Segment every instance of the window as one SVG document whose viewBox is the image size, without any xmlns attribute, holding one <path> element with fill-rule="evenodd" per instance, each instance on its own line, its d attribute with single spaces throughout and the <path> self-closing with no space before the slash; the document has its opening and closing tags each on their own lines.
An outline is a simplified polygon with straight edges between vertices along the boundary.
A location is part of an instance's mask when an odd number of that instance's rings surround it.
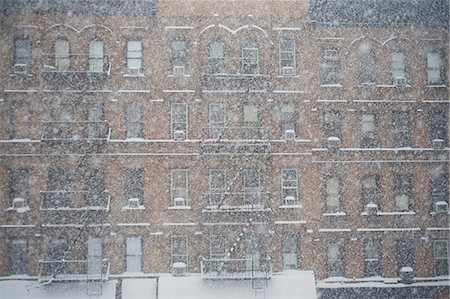
<svg viewBox="0 0 450 299">
<path fill-rule="evenodd" d="M 226 122 L 226 107 L 224 103 L 209 103 L 209 138 L 218 140 L 221 139 L 226 138 L 226 136 L 223 136 L 225 132 Z"/>
<path fill-rule="evenodd" d="M 326 265 L 327 269 L 327 273 L 329 277 L 336 276 L 345 276 L 344 263 L 344 242 L 341 240 L 329 240 L 327 243 L 327 263 Z"/>
<path fill-rule="evenodd" d="M 144 138 L 144 127 L 143 116 L 144 118 L 143 103 L 141 102 L 131 102 L 126 105 L 126 112 L 125 116 L 126 120 L 126 139 L 133 138 Z"/>
<path fill-rule="evenodd" d="M 144 195 L 144 168 L 138 168 L 134 169 L 130 167 L 129 169 L 125 169 L 124 174 L 124 193 L 125 205 L 130 208 L 138 208 L 143 205 Z M 129 199 L 136 199 L 133 201 Z"/>
<path fill-rule="evenodd" d="M 188 206 L 188 174 L 187 170 L 171 170 L 171 206 Z"/>
<path fill-rule="evenodd" d="M 410 117 L 409 112 L 405 111 L 398 111 L 393 113 L 393 120 L 392 118 L 393 126 L 393 147 L 406 147 L 411 145 L 410 126 Z"/>
<path fill-rule="evenodd" d="M 225 46 L 223 42 L 219 41 L 213 41 L 209 44 L 208 53 L 208 73 L 211 74 L 221 74 L 226 73 L 225 68 L 226 61 L 225 58 Z"/>
<path fill-rule="evenodd" d="M 379 197 L 380 193 L 379 186 L 379 177 L 378 175 L 368 174 L 370 175 L 365 175 L 362 180 L 362 194 L 364 206 L 368 205 L 369 204 L 378 204 Z"/>
<path fill-rule="evenodd" d="M 258 46 L 256 42 L 252 40 L 247 40 L 244 44 L 242 48 L 242 73 L 245 74 L 258 74 L 259 72 L 259 53 Z"/>
<path fill-rule="evenodd" d="M 62 168 L 50 168 L 48 171 L 48 185 L 47 187 L 50 192 L 47 194 L 46 201 L 42 205 L 43 208 L 62 208 L 70 206 L 70 196 L 69 192 L 74 181 L 75 175 L 73 171 Z"/>
<path fill-rule="evenodd" d="M 294 75 L 296 70 L 295 71 L 296 66 L 295 43 L 296 42 L 292 39 L 288 38 L 282 38 L 280 41 L 279 48 L 279 52 L 280 74 L 283 75 Z"/>
<path fill-rule="evenodd" d="M 27 72 L 27 68 L 31 68 L 31 40 L 28 38 L 20 38 L 15 40 L 14 44 L 15 48 L 14 57 L 15 71 L 16 73 L 16 67 L 17 65 L 24 66 L 25 73 Z"/>
<path fill-rule="evenodd" d="M 449 267 L 448 244 L 448 240 L 444 239 L 445 240 L 434 240 L 433 244 L 434 260 L 435 275 L 438 276 L 444 275 L 448 275 L 449 271 Z"/>
<path fill-rule="evenodd" d="M 326 179 L 326 187 L 325 185 L 326 191 L 326 211 L 329 212 L 337 212 L 341 210 L 341 191 L 340 180 L 339 178 L 335 176 L 331 176 Z"/>
<path fill-rule="evenodd" d="M 371 114 L 363 113 L 361 119 L 361 147 L 364 148 L 373 148 L 378 147 L 378 141 L 376 114 Z"/>
<path fill-rule="evenodd" d="M 448 173 L 444 172 L 442 169 L 438 168 L 439 169 L 433 169 L 430 174 L 431 188 L 431 194 L 433 206 L 434 207 L 437 202 L 447 202 L 448 205 L 449 189 L 449 181 Z"/>
<path fill-rule="evenodd" d="M 341 116 L 339 112 L 337 111 L 328 111 L 325 113 L 324 120 L 324 130 L 325 140 L 326 142 L 328 138 L 332 137 L 336 137 L 340 139 L 341 139 L 342 135 L 341 130 L 342 125 L 341 122 Z"/>
<path fill-rule="evenodd" d="M 245 169 L 244 172 L 244 204 L 249 205 L 257 205 L 261 203 L 260 200 L 260 174 L 258 169 Z"/>
<path fill-rule="evenodd" d="M 70 66 L 69 49 L 69 44 L 68 40 L 64 39 L 57 39 L 54 46 L 55 55 L 54 60 L 55 58 L 55 67 L 57 71 L 68 71 Z"/>
<path fill-rule="evenodd" d="M 406 83 L 406 62 L 405 55 L 401 52 L 395 52 L 391 54 L 391 73 L 392 79 L 395 85 L 399 84 L 403 80 L 404 83 Z"/>
<path fill-rule="evenodd" d="M 427 53 L 427 84 L 430 85 L 442 85 L 443 83 L 443 69 L 442 56 L 441 52 L 433 51 L 431 51 Z"/>
<path fill-rule="evenodd" d="M 186 104 L 182 103 L 175 103 L 171 105 L 171 138 L 174 139 L 186 139 L 187 137 L 187 124 L 188 120 L 187 115 L 187 108 Z"/>
<path fill-rule="evenodd" d="M 88 274 L 94 274 L 99 275 L 104 272 L 102 271 L 103 267 L 103 243 L 102 238 L 98 237 L 89 237 L 88 240 L 88 252 L 87 256 L 88 264 Z"/>
<path fill-rule="evenodd" d="M 376 66 L 375 57 L 371 45 L 367 43 L 362 43 L 358 49 L 358 80 L 359 84 L 374 84 L 376 80 Z"/>
<path fill-rule="evenodd" d="M 105 179 L 105 174 L 103 170 L 98 168 L 88 167 L 86 169 L 84 180 L 85 200 L 86 206 L 91 207 L 100 207 L 98 206 L 106 207 L 106 204 L 104 191 L 106 190 Z"/>
<path fill-rule="evenodd" d="M 48 245 L 48 253 L 47 251 L 49 261 L 61 261 L 70 259 L 69 254 L 69 247 L 66 239 L 62 238 L 50 238 Z M 46 266 L 48 272 L 47 275 L 67 273 L 67 263 L 51 263 Z"/>
<path fill-rule="evenodd" d="M 445 145 L 447 144 L 448 126 L 448 119 L 447 112 L 444 110 L 434 110 L 429 112 L 429 116 L 430 136 L 432 141 L 437 139 L 444 140 Z"/>
<path fill-rule="evenodd" d="M 247 233 L 247 234 L 244 241 L 244 245 L 246 264 L 246 271 L 259 271 L 260 269 L 260 260 L 261 242 L 260 238 L 254 233 Z"/>
<path fill-rule="evenodd" d="M 381 244 L 380 240 L 374 239 L 369 239 L 364 242 L 364 271 L 365 277 L 376 276 L 382 276 L 381 253 Z"/>
<path fill-rule="evenodd" d="M 9 199 L 10 207 L 14 207 L 15 204 L 14 199 L 24 199 L 22 207 L 27 206 L 27 202 L 29 197 L 29 173 L 27 169 L 11 169 L 9 172 Z"/>
<path fill-rule="evenodd" d="M 210 170 L 209 171 L 209 191 L 210 193 L 209 198 L 210 196 L 209 201 L 211 205 L 217 205 L 221 203 L 223 204 L 222 200 L 226 200 L 226 196 L 224 193 L 226 190 L 226 171 L 221 169 L 212 169 Z"/>
<path fill-rule="evenodd" d="M 243 130 L 244 135 L 243 138 L 246 139 L 260 139 L 260 135 L 258 106 L 254 104 L 246 104 L 243 106 L 244 122 L 244 132 Z"/>
<path fill-rule="evenodd" d="M 281 129 L 281 138 L 286 138 L 286 131 L 290 130 L 294 132 L 294 136 L 296 136 L 297 128 L 297 113 L 295 112 L 295 108 L 293 104 L 283 104 L 281 107 L 280 123 Z"/>
<path fill-rule="evenodd" d="M 23 239 L 12 239 L 9 243 L 9 247 L 7 252 L 9 256 L 9 275 L 23 275 L 27 274 L 28 262 L 28 255 L 27 240 Z"/>
<path fill-rule="evenodd" d="M 185 74 L 187 67 L 187 45 L 186 41 L 182 40 L 174 40 L 176 41 L 172 41 L 171 48 L 171 53 L 172 71 L 174 75 L 181 75 Z"/>
<path fill-rule="evenodd" d="M 104 111 L 102 103 L 92 103 L 89 108 L 88 115 L 88 139 L 102 139 L 107 137 L 109 132 L 109 127 L 105 126 L 104 117 Z"/>
<path fill-rule="evenodd" d="M 404 267 L 411 267 L 413 270 L 415 267 L 415 253 L 414 249 L 415 249 L 413 240 L 408 240 L 404 239 L 406 240 L 398 240 L 396 244 L 397 259 L 397 263 L 398 271 L 399 271 Z"/>
<path fill-rule="evenodd" d="M 175 263 L 181 262 L 186 264 L 187 267 L 188 263 L 188 248 L 187 237 L 183 236 L 172 236 L 171 241 L 171 262 L 172 266 Z"/>
<path fill-rule="evenodd" d="M 408 174 L 396 174 L 394 178 L 395 194 L 395 198 L 396 210 L 401 211 L 406 211 L 411 210 L 412 206 L 411 195 L 411 176 Z"/>
<path fill-rule="evenodd" d="M 141 272 L 142 270 L 142 238 L 140 237 L 127 237 L 126 242 L 126 271 L 129 272 Z"/>
<path fill-rule="evenodd" d="M 13 101 L 11 106 L 10 115 L 10 137 L 14 139 L 21 139 L 30 137 L 31 120 L 31 113 L 30 104 L 26 102 L 22 101 Z"/>
<path fill-rule="evenodd" d="M 293 169 L 283 169 L 282 172 L 282 200 L 283 200 L 282 204 L 285 205 L 294 205 L 298 204 L 298 183 L 297 170 Z"/>
<path fill-rule="evenodd" d="M 90 42 L 89 47 L 89 71 L 92 72 L 98 73 L 99 72 L 104 72 L 104 45 L 102 41 L 98 40 L 94 40 Z"/>
<path fill-rule="evenodd" d="M 143 68 L 142 65 L 142 41 L 140 40 L 131 40 L 127 42 L 127 68 L 129 73 L 132 74 L 137 74 L 141 72 Z"/>
<path fill-rule="evenodd" d="M 298 268 L 298 236 L 296 235 L 284 235 L 282 241 L 282 256 L 283 270 L 299 269 Z"/>
<path fill-rule="evenodd" d="M 324 50 L 322 59 L 321 70 L 321 85 L 336 85 L 341 84 L 341 67 L 340 56 L 338 50 L 334 49 L 328 49 Z"/>
<path fill-rule="evenodd" d="M 222 260 L 227 259 L 227 240 L 225 236 L 223 235 L 213 235 L 210 239 L 210 258 L 213 259 Z M 226 267 L 224 263 L 221 261 L 212 261 L 211 265 L 212 271 L 222 271 Z"/>
</svg>

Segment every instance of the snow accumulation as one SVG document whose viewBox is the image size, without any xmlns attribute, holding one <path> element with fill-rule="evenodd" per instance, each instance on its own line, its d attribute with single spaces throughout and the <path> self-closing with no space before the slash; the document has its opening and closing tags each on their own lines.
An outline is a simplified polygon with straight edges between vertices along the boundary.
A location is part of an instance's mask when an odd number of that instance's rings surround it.
<svg viewBox="0 0 450 299">
<path fill-rule="evenodd" d="M 170 274 L 162 274 L 152 278 L 142 277 L 137 273 L 136 278 L 123 278 L 121 287 L 122 299 L 216 299 L 232 298 L 237 299 L 251 299 L 255 298 L 251 280 L 229 280 L 225 281 L 203 280 L 200 274 L 190 274 L 180 277 L 176 277 Z M 115 298 L 118 278 L 104 283 L 103 282 L 101 295 L 92 296 L 88 295 L 86 283 L 55 283 L 38 287 L 35 280 L 14 280 L 0 281 L 0 298 L 17 299 L 43 299 L 53 298 L 76 299 L 86 299 L 90 298 L 103 299 Z M 313 299 L 317 298 L 313 271 L 288 271 L 278 274 L 274 274 L 268 282 L 265 299 Z"/>
</svg>

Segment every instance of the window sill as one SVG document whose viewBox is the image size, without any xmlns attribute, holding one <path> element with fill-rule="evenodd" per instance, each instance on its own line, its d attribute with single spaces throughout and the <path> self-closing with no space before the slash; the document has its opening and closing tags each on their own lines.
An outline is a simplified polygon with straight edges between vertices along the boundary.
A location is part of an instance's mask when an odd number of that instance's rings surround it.
<svg viewBox="0 0 450 299">
<path fill-rule="evenodd" d="M 176 74 L 170 74 L 166 76 L 169 78 L 187 78 L 191 77 L 190 74 L 174 75 Z"/>
<path fill-rule="evenodd" d="M 280 205 L 279 208 L 282 209 L 302 209 L 303 207 L 303 206 L 299 204 L 288 205 L 284 204 L 286 205 Z"/>
<path fill-rule="evenodd" d="M 321 214 L 324 216 L 335 216 L 333 217 L 337 216 L 339 217 L 340 216 L 344 216 L 348 215 L 344 212 L 328 212 Z"/>
<path fill-rule="evenodd" d="M 321 84 L 320 87 L 323 88 L 341 88 L 344 86 L 341 84 Z"/>
<path fill-rule="evenodd" d="M 122 210 L 145 210 L 145 207 L 142 205 L 137 206 L 139 207 L 132 207 L 126 206 L 122 207 Z"/>
<path fill-rule="evenodd" d="M 189 206 L 172 206 L 168 207 L 168 210 L 189 210 L 193 209 Z"/>
<path fill-rule="evenodd" d="M 10 207 L 5 210 L 8 211 L 14 211 L 18 213 L 22 213 L 27 212 L 32 210 L 27 206 L 25 207 L 18 208 Z"/>
<path fill-rule="evenodd" d="M 130 74 L 126 73 L 128 74 L 123 74 L 123 77 L 126 78 L 144 78 L 146 77 L 145 74 L 142 73 L 138 74 Z"/>
<path fill-rule="evenodd" d="M 292 78 L 301 78 L 299 77 L 301 76 L 297 75 L 293 74 L 295 75 L 277 75 L 276 78 L 289 78 L 287 79 Z"/>
<path fill-rule="evenodd" d="M 389 84 L 383 85 L 383 84 L 381 85 L 376 85 L 377 88 L 390 88 L 407 89 L 411 89 L 412 87 L 412 86 L 408 84 L 404 85 L 399 85 Z"/>
<path fill-rule="evenodd" d="M 440 215 L 450 215 L 450 211 L 446 212 L 443 212 L 437 213 L 434 211 L 430 212 L 429 214 L 433 216 Z"/>
<path fill-rule="evenodd" d="M 426 88 L 434 89 L 437 88 L 442 88 L 444 89 L 449 88 L 445 85 L 426 85 Z"/>
<path fill-rule="evenodd" d="M 374 215 L 373 216 L 377 215 L 378 216 L 399 216 L 412 215 L 416 215 L 416 212 L 412 211 L 397 211 L 385 212 L 379 211 L 375 213 L 370 215 L 370 216 Z M 367 212 L 363 212 L 359 215 L 364 216 L 369 216 L 369 214 Z"/>
</svg>

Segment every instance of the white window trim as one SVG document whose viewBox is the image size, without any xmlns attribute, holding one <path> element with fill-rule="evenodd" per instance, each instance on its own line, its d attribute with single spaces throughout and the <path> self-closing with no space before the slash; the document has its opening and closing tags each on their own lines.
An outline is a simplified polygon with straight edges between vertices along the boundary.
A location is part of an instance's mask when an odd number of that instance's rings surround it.
<svg viewBox="0 0 450 299">
<path fill-rule="evenodd" d="M 174 140 L 174 134 L 175 130 L 174 128 L 174 124 L 185 124 L 186 129 L 185 130 L 185 140 L 189 139 L 188 138 L 188 129 L 189 125 L 188 112 L 188 108 L 186 103 L 173 103 L 171 104 L 170 117 L 170 139 L 173 140 Z M 177 106 L 175 105 L 180 105 L 184 106 L 184 110 L 186 122 L 174 122 L 174 106 Z"/>
<path fill-rule="evenodd" d="M 282 60 L 282 53 L 289 53 L 293 54 L 293 60 L 292 58 L 293 64 L 293 74 L 290 76 L 294 76 L 297 74 L 296 67 L 296 43 L 294 38 L 284 37 L 279 40 L 279 72 L 280 76 L 284 76 L 282 72 L 282 68 L 281 64 Z M 286 41 L 284 40 L 289 40 L 293 42 L 293 50 L 282 50 L 281 46 L 283 41 Z"/>
<path fill-rule="evenodd" d="M 246 46 L 245 43 L 241 50 L 241 68 L 242 74 L 247 75 L 258 75 L 260 72 L 260 68 L 259 49 L 257 44 L 256 47 L 254 47 Z M 256 52 L 256 73 L 254 73 L 248 74 L 244 72 L 244 65 L 246 65 L 243 60 L 247 60 L 244 57 L 244 51 L 246 51 L 247 50 Z"/>
</svg>

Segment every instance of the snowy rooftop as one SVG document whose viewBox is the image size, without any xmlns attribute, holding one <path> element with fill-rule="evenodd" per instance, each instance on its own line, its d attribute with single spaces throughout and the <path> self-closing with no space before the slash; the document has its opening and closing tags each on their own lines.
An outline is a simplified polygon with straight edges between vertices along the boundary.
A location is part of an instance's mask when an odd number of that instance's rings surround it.
<svg viewBox="0 0 450 299">
<path fill-rule="evenodd" d="M 387 26 L 389 27 L 412 26 L 448 27 L 449 19 L 449 0 L 412 0 L 408 1 L 400 0 L 334 0 L 310 0 L 310 8 L 311 20 L 316 22 L 321 25 L 376 26 Z"/>
</svg>

